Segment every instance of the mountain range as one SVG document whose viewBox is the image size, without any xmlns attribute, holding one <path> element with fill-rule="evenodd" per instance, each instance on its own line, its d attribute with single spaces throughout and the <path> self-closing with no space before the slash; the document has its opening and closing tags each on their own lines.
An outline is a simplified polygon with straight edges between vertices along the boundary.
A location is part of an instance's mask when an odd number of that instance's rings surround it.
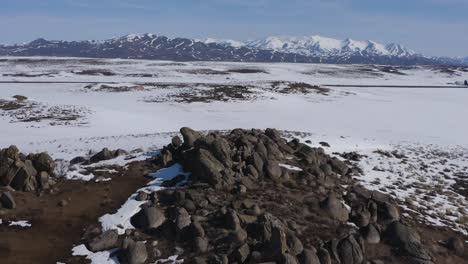
<svg viewBox="0 0 468 264">
<path fill-rule="evenodd" d="M 269 37 L 264 39 L 248 41 L 220 40 L 211 38 L 198 40 L 186 38 L 171 38 L 149 34 L 132 34 L 121 37 L 100 41 L 70 41 L 37 39 L 29 43 L 10 45 L 0 45 L 0 56 L 47 56 L 70 57 L 114 58 L 137 59 L 149 59 L 183 61 L 227 61 L 250 62 L 282 62 L 305 63 L 339 63 L 348 64 L 352 63 L 406 65 L 420 65 L 424 64 L 435 65 L 468 65 L 468 58 L 429 57 L 395 43 L 385 45 L 374 41 L 362 41 L 349 39 L 341 40 L 319 36 L 301 37 Z"/>
</svg>

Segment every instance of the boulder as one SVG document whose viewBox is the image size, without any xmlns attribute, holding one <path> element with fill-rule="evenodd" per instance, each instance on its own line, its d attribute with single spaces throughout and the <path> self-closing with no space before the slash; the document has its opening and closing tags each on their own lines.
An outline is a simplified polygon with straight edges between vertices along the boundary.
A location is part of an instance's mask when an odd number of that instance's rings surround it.
<svg viewBox="0 0 468 264">
<path fill-rule="evenodd" d="M 174 136 L 171 141 L 172 146 L 175 148 L 177 148 L 183 144 L 183 142 L 180 138 L 179 136 Z"/>
<path fill-rule="evenodd" d="M 126 150 L 120 149 L 116 149 L 118 150 L 113 151 L 113 156 L 115 157 L 127 155 L 129 154 Z"/>
<path fill-rule="evenodd" d="M 109 160 L 114 158 L 114 154 L 108 148 L 104 148 L 99 152 L 94 155 L 90 158 L 90 162 L 92 163 L 96 163 L 102 161 Z"/>
<path fill-rule="evenodd" d="M 93 239 L 88 243 L 88 247 L 90 251 L 96 252 L 111 249 L 116 247 L 118 239 L 118 233 L 114 230 L 108 230 Z"/>
<path fill-rule="evenodd" d="M 367 226 L 370 222 L 371 217 L 371 213 L 365 208 L 363 206 L 359 206 L 358 208 L 352 211 L 352 219 L 355 224 L 359 227 L 363 227 Z"/>
<path fill-rule="evenodd" d="M 166 220 L 166 218 L 164 214 L 159 208 L 153 207 L 147 207 L 142 210 L 143 214 L 142 215 L 142 226 L 146 229 L 156 229 L 160 227 Z"/>
<path fill-rule="evenodd" d="M 270 160 L 266 162 L 265 170 L 266 176 L 273 180 L 277 180 L 281 178 L 282 172 L 281 168 L 278 163 L 279 162 L 270 161 Z"/>
<path fill-rule="evenodd" d="M 0 177 L 1 183 L 5 186 L 9 186 L 14 178 L 18 172 L 23 166 L 23 162 L 19 161 L 21 162 L 17 162 L 11 166 L 6 165 L 2 168 L 3 174 L 3 175 L 4 176 Z"/>
<path fill-rule="evenodd" d="M 418 233 L 413 229 L 405 225 L 398 221 L 394 221 L 394 222 L 390 224 L 385 232 L 385 239 L 393 246 L 399 249 L 402 254 L 410 256 L 416 260 L 425 262 L 429 263 L 432 259 L 429 253 L 426 248 L 424 248 L 420 241 L 420 237 Z"/>
<path fill-rule="evenodd" d="M 50 188 L 49 181 L 49 175 L 46 171 L 42 171 L 37 175 L 36 180 L 37 182 L 39 187 L 42 189 L 48 189 Z"/>
<path fill-rule="evenodd" d="M 330 254 L 327 249 L 321 248 L 320 248 L 317 253 L 317 255 L 319 259 L 321 264 L 331 264 L 332 262 Z"/>
<path fill-rule="evenodd" d="M 232 167 L 231 152 L 231 148 L 228 142 L 224 139 L 220 137 L 217 137 L 213 142 L 211 145 L 211 151 L 215 158 L 216 157 L 224 166 L 228 167 Z"/>
<path fill-rule="evenodd" d="M 320 261 L 320 260 L 317 255 L 317 252 L 315 248 L 311 249 L 304 249 L 302 253 L 300 254 L 299 259 L 299 263 L 302 264 L 321 264 Z"/>
<path fill-rule="evenodd" d="M 264 164 L 263 160 L 260 155 L 256 152 L 255 151 L 249 159 L 249 164 L 253 165 L 256 170 L 256 171 L 259 176 L 263 176 Z"/>
<path fill-rule="evenodd" d="M 18 148 L 14 145 L 12 145 L 5 149 L 4 154 L 5 157 L 10 159 L 12 160 L 16 160 L 19 156 L 20 153 Z"/>
<path fill-rule="evenodd" d="M 215 158 L 210 151 L 204 149 L 200 149 L 194 162 L 197 163 L 195 167 L 200 166 L 200 171 L 196 174 L 201 178 L 200 180 L 207 182 L 213 185 L 219 184 L 222 180 L 221 172 L 225 169 L 222 163 Z"/>
<path fill-rule="evenodd" d="M 248 244 L 246 243 L 245 243 L 236 250 L 234 251 L 233 255 L 233 259 L 239 263 L 244 263 L 247 259 L 250 253 L 250 248 Z"/>
<path fill-rule="evenodd" d="M 330 215 L 339 221 L 344 223 L 348 221 L 349 217 L 349 212 L 345 205 L 343 204 L 341 200 L 337 198 L 334 194 L 330 194 L 328 198 L 324 200 L 321 204 L 322 209 L 326 210 Z"/>
<path fill-rule="evenodd" d="M 52 173 L 54 172 L 55 168 L 55 163 L 51 156 L 47 153 L 45 152 L 44 152 L 34 155 L 33 162 L 35 169 L 40 172 L 41 171 L 45 171 L 51 174 Z"/>
<path fill-rule="evenodd" d="M 452 237 L 448 239 L 446 243 L 447 248 L 454 252 L 455 254 L 459 255 L 463 255 L 464 251 L 464 241 L 461 239 L 457 237 Z"/>
<path fill-rule="evenodd" d="M 177 208 L 175 222 L 177 231 L 179 232 L 186 228 L 186 227 L 190 226 L 191 222 L 191 218 L 189 214 L 186 210 L 185 208 Z"/>
<path fill-rule="evenodd" d="M 288 253 L 293 254 L 291 255 L 296 256 L 302 253 L 304 249 L 304 248 L 302 243 L 294 233 L 295 232 L 290 231 L 286 231 L 287 243 L 288 249 Z"/>
<path fill-rule="evenodd" d="M 239 218 L 236 211 L 231 209 L 226 213 L 225 218 L 226 227 L 230 229 L 236 230 L 240 228 L 241 227 Z"/>
<path fill-rule="evenodd" d="M 144 264 L 148 257 L 148 254 L 144 242 L 136 242 L 131 239 L 127 238 L 126 238 L 123 243 L 123 263 L 134 264 Z"/>
<path fill-rule="evenodd" d="M 348 236 L 348 237 L 340 241 L 337 246 L 337 252 L 339 257 L 342 264 L 362 264 L 364 261 L 364 254 L 362 249 L 360 245 L 353 236 Z"/>
<path fill-rule="evenodd" d="M 142 191 L 138 192 L 138 193 L 135 199 L 138 201 L 144 201 L 148 200 L 148 194 L 146 192 Z"/>
<path fill-rule="evenodd" d="M 202 137 L 202 136 L 199 132 L 195 131 L 190 128 L 186 127 L 184 127 L 180 129 L 180 133 L 181 133 L 183 137 L 184 143 L 189 148 L 194 146 L 195 141 Z"/>
<path fill-rule="evenodd" d="M 373 224 L 369 224 L 368 226 L 361 229 L 362 230 L 362 234 L 365 241 L 370 244 L 378 244 L 380 241 L 380 233 L 376 226 Z"/>
<path fill-rule="evenodd" d="M 268 257 L 268 260 L 273 261 L 281 261 L 283 256 L 285 255 L 288 249 L 287 242 L 286 234 L 282 227 L 278 225 L 273 225 L 271 229 L 271 236 L 270 240 L 266 243 L 265 250 L 263 253 L 263 255 Z"/>
<path fill-rule="evenodd" d="M 239 228 L 231 232 L 230 233 L 227 238 L 227 241 L 229 241 L 229 243 L 235 245 L 239 245 L 243 243 L 247 240 L 248 236 L 248 235 L 247 231 L 241 228 Z"/>
<path fill-rule="evenodd" d="M 16 208 L 16 204 L 14 199 L 10 192 L 5 192 L 0 195 L 0 202 L 2 206 L 3 207 L 9 209 L 14 209 Z"/>
<path fill-rule="evenodd" d="M 37 182 L 36 180 L 37 172 L 33 164 L 30 160 L 26 160 L 21 168 L 20 168 L 10 184 L 14 189 L 18 190 L 31 191 L 35 191 L 37 187 Z"/>
<path fill-rule="evenodd" d="M 342 161 L 335 157 L 330 160 L 330 164 L 332 168 L 332 170 L 336 173 L 344 176 L 345 175 L 346 175 L 349 170 L 349 167 Z"/>
<path fill-rule="evenodd" d="M 289 264 L 298 264 L 298 261 L 296 257 L 290 254 L 286 253 L 287 254 L 283 254 L 280 259 L 280 263 Z"/>
<path fill-rule="evenodd" d="M 198 253 L 206 253 L 208 250 L 208 240 L 204 237 L 195 237 L 195 238 L 193 242 L 194 251 Z"/>
<path fill-rule="evenodd" d="M 87 162 L 87 159 L 85 157 L 81 156 L 78 156 L 76 157 L 71 160 L 70 161 L 70 165 L 81 164 Z"/>
<path fill-rule="evenodd" d="M 190 227 L 190 232 L 191 236 L 196 237 L 203 237 L 205 236 L 205 232 L 203 228 L 200 223 L 196 222 L 193 222 Z"/>
<path fill-rule="evenodd" d="M 390 221 L 391 222 L 400 220 L 400 214 L 398 209 L 397 206 L 394 205 L 388 202 L 384 203 L 381 206 L 383 214 L 386 220 Z"/>
<path fill-rule="evenodd" d="M 169 166 L 173 161 L 173 156 L 171 151 L 167 149 L 163 149 L 161 155 L 162 161 L 162 165 L 165 167 Z"/>
</svg>

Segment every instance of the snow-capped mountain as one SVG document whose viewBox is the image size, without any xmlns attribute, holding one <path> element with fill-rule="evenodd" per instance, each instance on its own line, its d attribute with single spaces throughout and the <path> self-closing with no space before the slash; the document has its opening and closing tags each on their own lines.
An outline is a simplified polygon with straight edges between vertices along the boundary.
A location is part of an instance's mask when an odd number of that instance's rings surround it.
<svg viewBox="0 0 468 264">
<path fill-rule="evenodd" d="M 269 37 L 264 39 L 248 41 L 243 43 L 231 40 L 227 41 L 225 40 L 217 42 L 215 39 L 210 39 L 210 43 L 217 43 L 225 45 L 234 42 L 236 47 L 246 47 L 258 49 L 272 50 L 280 52 L 291 53 L 295 53 L 308 56 L 317 56 L 321 57 L 332 56 L 355 55 L 355 54 L 377 56 L 384 56 L 407 57 L 421 55 L 399 44 L 393 43 L 386 45 L 371 40 L 363 41 L 349 39 L 341 40 L 319 36 L 311 36 L 309 37 Z"/>
<path fill-rule="evenodd" d="M 207 39 L 199 40 L 184 38 L 171 38 L 150 34 L 133 34 L 101 41 L 51 41 L 43 39 L 38 39 L 26 44 L 6 45 L 0 45 L 0 56 L 61 56 L 109 58 L 152 59 L 182 61 L 227 61 L 250 62 L 280 62 L 303 63 L 346 63 L 415 65 L 420 64 L 441 64 L 468 65 L 468 59 L 446 58 L 433 58 L 424 56 L 398 44 L 391 44 L 385 45 L 372 41 L 359 41 L 350 39 L 340 40 L 318 36 L 306 37 L 270 37 L 265 39 L 248 41 L 244 42 L 232 40 Z"/>
<path fill-rule="evenodd" d="M 237 48 L 244 47 L 245 45 L 245 43 L 241 41 L 238 41 L 230 39 L 220 39 L 210 38 L 206 38 L 204 39 L 196 40 L 207 44 L 213 44 L 211 43 L 219 44 L 223 46 L 229 46 Z"/>
</svg>

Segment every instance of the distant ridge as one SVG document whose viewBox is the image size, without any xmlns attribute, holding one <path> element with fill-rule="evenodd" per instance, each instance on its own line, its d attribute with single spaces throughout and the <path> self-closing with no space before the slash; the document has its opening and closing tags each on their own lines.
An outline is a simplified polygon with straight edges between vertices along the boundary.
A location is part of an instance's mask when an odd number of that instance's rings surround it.
<svg viewBox="0 0 468 264">
<path fill-rule="evenodd" d="M 366 64 L 416 65 L 429 64 L 468 65 L 468 58 L 428 57 L 396 43 L 386 45 L 371 41 L 362 41 L 349 39 L 341 40 L 318 36 L 304 37 L 270 37 L 260 40 L 244 41 L 208 39 L 198 40 L 183 38 L 170 38 L 147 33 L 145 34 L 133 34 L 101 41 L 52 41 L 41 38 L 25 44 L 7 45 L 0 45 L 0 56 L 64 56 L 106 58 L 149 59 L 183 61 L 224 61 L 247 62 L 275 62 L 308 63 Z"/>
</svg>

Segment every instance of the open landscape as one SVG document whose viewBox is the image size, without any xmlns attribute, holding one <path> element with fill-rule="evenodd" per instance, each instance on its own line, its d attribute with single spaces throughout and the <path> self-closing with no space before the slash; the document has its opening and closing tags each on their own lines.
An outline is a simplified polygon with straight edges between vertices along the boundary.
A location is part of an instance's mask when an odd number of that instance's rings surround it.
<svg viewBox="0 0 468 264">
<path fill-rule="evenodd" d="M 468 237 L 468 125 L 464 119 L 468 114 L 468 88 L 463 83 L 468 77 L 468 68 L 463 66 L 421 65 L 409 66 L 361 64 L 315 64 L 182 61 L 39 57 L 1 57 L 0 65 L 0 150 L 1 207 L 0 212 L 0 258 L 2 263 L 213 263 L 466 263 L 468 256 L 464 249 Z"/>
</svg>

